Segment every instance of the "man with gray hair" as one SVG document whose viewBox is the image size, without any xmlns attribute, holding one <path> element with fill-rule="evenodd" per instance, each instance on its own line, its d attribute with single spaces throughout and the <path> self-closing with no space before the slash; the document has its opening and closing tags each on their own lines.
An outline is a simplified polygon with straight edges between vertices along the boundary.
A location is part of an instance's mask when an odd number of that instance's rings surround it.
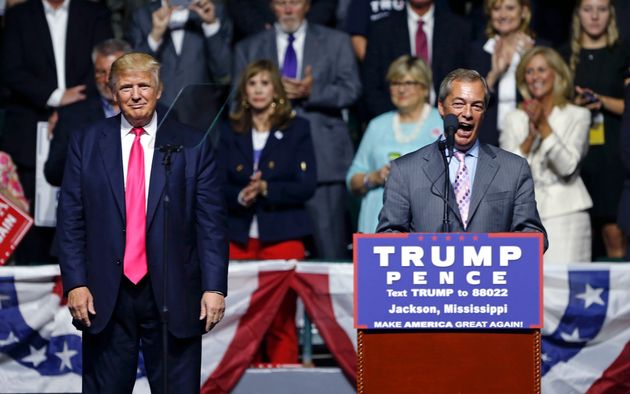
<svg viewBox="0 0 630 394">
<path fill-rule="evenodd" d="M 131 47 L 126 41 L 115 39 L 108 39 L 96 45 L 92 52 L 92 59 L 94 66 L 94 79 L 97 93 L 90 95 L 84 100 L 59 109 L 58 118 L 50 148 L 49 155 L 44 167 L 44 173 L 47 180 L 52 186 L 60 186 L 63 178 L 63 172 L 69 140 L 71 133 L 106 117 L 110 117 L 119 113 L 118 105 L 114 101 L 113 95 L 108 85 L 109 74 L 112 63 L 121 56 L 131 51 Z"/>
<path fill-rule="evenodd" d="M 451 114 L 456 116 L 458 122 L 454 137 L 454 157 L 448 158 L 450 183 L 449 215 L 453 219 L 452 232 L 542 232 L 547 246 L 546 232 L 540 220 L 536 205 L 532 176 L 527 160 L 493 146 L 478 142 L 478 133 L 487 105 L 489 93 L 486 81 L 475 70 L 457 69 L 448 74 L 441 83 L 438 96 L 438 110 L 443 118 Z M 390 175 L 385 185 L 383 209 L 380 214 L 377 232 L 442 232 L 444 197 L 443 192 L 445 169 L 443 155 L 446 154 L 443 142 L 438 141 L 392 162 Z"/>
<path fill-rule="evenodd" d="M 74 325 L 83 331 L 83 393 L 131 393 L 135 382 L 139 351 L 141 345 L 151 392 L 200 393 L 201 337 L 222 319 L 227 291 L 227 259 L 226 216 L 217 167 L 212 148 L 201 133 L 157 112 L 156 105 L 161 93 L 158 61 L 145 53 L 129 53 L 116 60 L 111 67 L 110 86 L 121 113 L 93 124 L 71 136 L 64 176 L 59 198 L 57 231 L 62 279 Z M 167 327 L 167 350 L 162 346 L 163 318 Z M 171 162 L 168 174 L 164 164 L 168 154 Z M 173 198 L 165 209 L 165 192 Z M 168 389 L 162 384 L 167 366 Z M 179 148 L 167 153 L 166 145 Z M 168 306 L 167 313 L 160 313 L 164 304 Z M 166 366 L 161 363 L 166 352 Z"/>
</svg>

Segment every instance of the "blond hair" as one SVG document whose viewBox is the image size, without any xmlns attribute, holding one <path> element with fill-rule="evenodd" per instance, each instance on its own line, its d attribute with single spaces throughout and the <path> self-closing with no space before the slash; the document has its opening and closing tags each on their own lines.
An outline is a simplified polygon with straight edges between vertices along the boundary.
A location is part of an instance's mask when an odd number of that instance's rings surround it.
<svg viewBox="0 0 630 394">
<path fill-rule="evenodd" d="M 392 62 L 389 67 L 386 76 L 386 80 L 390 82 L 401 79 L 408 75 L 417 82 L 425 86 L 425 88 L 430 89 L 432 84 L 432 74 L 430 69 L 422 59 L 408 55 L 403 55 Z"/>
<path fill-rule="evenodd" d="M 570 42 L 571 54 L 569 61 L 569 67 L 571 72 L 575 73 L 579 59 L 579 55 L 582 48 L 582 44 L 581 40 L 583 31 L 579 16 L 579 10 L 582 5 L 583 0 L 578 0 L 574 9 L 572 17 Z M 611 47 L 617 43 L 619 39 L 619 33 L 616 20 L 616 12 L 611 0 L 609 0 L 608 6 L 610 15 L 605 35 L 606 35 L 606 46 Z"/>
<path fill-rule="evenodd" d="M 568 103 L 572 98 L 573 94 L 573 84 L 571 71 L 566 63 L 558 53 L 552 48 L 541 46 L 537 46 L 527 51 L 522 57 L 516 71 L 516 80 L 518 89 L 524 99 L 531 99 L 532 97 L 529 91 L 525 78 L 528 65 L 534 57 L 539 55 L 543 57 L 549 67 L 553 70 L 555 75 L 554 80 L 552 94 L 552 101 L 555 106 L 561 107 Z"/>
<path fill-rule="evenodd" d="M 517 0 L 520 6 L 525 9 L 523 17 L 519 26 L 518 31 L 523 32 L 529 36 L 533 38 L 534 33 L 531 29 L 530 25 L 531 19 L 531 4 L 530 0 Z M 488 18 L 485 31 L 487 37 L 490 38 L 494 37 L 497 33 L 492 25 L 491 16 L 491 12 L 493 8 L 497 5 L 501 5 L 505 0 L 484 0 L 484 11 Z"/>
<path fill-rule="evenodd" d="M 145 53 L 137 52 L 131 52 L 122 56 L 113 62 L 111 68 L 109 79 L 109 85 L 111 90 L 115 92 L 117 90 L 116 85 L 121 74 L 128 72 L 149 72 L 151 73 L 157 89 L 161 90 L 160 71 L 160 63 L 153 57 Z"/>
</svg>

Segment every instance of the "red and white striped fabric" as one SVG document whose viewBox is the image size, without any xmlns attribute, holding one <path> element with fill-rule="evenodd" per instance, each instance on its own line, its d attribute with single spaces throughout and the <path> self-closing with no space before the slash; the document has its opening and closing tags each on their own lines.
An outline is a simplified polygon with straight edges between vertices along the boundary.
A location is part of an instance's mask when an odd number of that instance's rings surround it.
<svg viewBox="0 0 630 394">
<path fill-rule="evenodd" d="M 203 337 L 202 366 L 202 393 L 207 394 L 228 393 L 236 384 L 251 362 L 260 345 L 261 341 L 290 285 L 295 273 L 295 262 L 279 261 L 265 261 L 263 262 L 231 262 L 229 269 L 228 294 L 226 301 L 226 311 L 224 319 L 208 334 Z"/>
</svg>

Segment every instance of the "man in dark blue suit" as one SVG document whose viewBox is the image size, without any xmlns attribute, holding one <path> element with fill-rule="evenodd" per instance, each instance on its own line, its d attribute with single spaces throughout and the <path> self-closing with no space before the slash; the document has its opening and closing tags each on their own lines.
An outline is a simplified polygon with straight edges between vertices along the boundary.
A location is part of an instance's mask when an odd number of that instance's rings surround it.
<svg viewBox="0 0 630 394">
<path fill-rule="evenodd" d="M 93 124 L 83 132 L 72 134 L 60 196 L 58 212 L 58 233 L 62 278 L 74 324 L 83 329 L 83 393 L 130 393 L 134 386 L 140 342 L 152 393 L 164 392 L 161 337 L 162 331 L 158 309 L 162 304 L 163 279 L 166 279 L 168 314 L 168 392 L 198 393 L 200 384 L 201 336 L 222 319 L 227 288 L 227 262 L 226 217 L 216 164 L 210 147 L 197 132 L 156 113 L 155 108 L 161 93 L 158 62 L 149 54 L 131 53 L 120 58 L 111 66 L 110 85 L 122 114 Z M 183 146 L 182 150 L 172 155 L 169 191 L 167 272 L 163 272 L 164 236 L 164 199 L 166 176 L 161 163 L 164 154 L 157 148 L 166 144 Z"/>
</svg>

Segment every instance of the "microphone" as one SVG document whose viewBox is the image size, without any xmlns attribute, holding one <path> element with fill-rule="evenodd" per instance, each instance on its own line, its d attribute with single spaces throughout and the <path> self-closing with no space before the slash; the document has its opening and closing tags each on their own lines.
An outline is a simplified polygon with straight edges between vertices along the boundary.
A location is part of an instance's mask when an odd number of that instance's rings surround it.
<svg viewBox="0 0 630 394">
<path fill-rule="evenodd" d="M 183 145 L 166 144 L 158 147 L 159 152 L 160 152 L 164 153 L 164 157 L 162 163 L 164 165 L 168 168 L 170 166 L 171 160 L 171 154 L 179 152 L 183 149 Z"/>
<path fill-rule="evenodd" d="M 459 126 L 459 124 L 457 116 L 453 114 L 448 114 L 443 118 L 444 124 L 444 132 L 446 139 L 446 145 L 449 153 L 449 157 L 453 157 L 453 152 L 455 141 L 455 135 L 456 131 Z"/>
</svg>

